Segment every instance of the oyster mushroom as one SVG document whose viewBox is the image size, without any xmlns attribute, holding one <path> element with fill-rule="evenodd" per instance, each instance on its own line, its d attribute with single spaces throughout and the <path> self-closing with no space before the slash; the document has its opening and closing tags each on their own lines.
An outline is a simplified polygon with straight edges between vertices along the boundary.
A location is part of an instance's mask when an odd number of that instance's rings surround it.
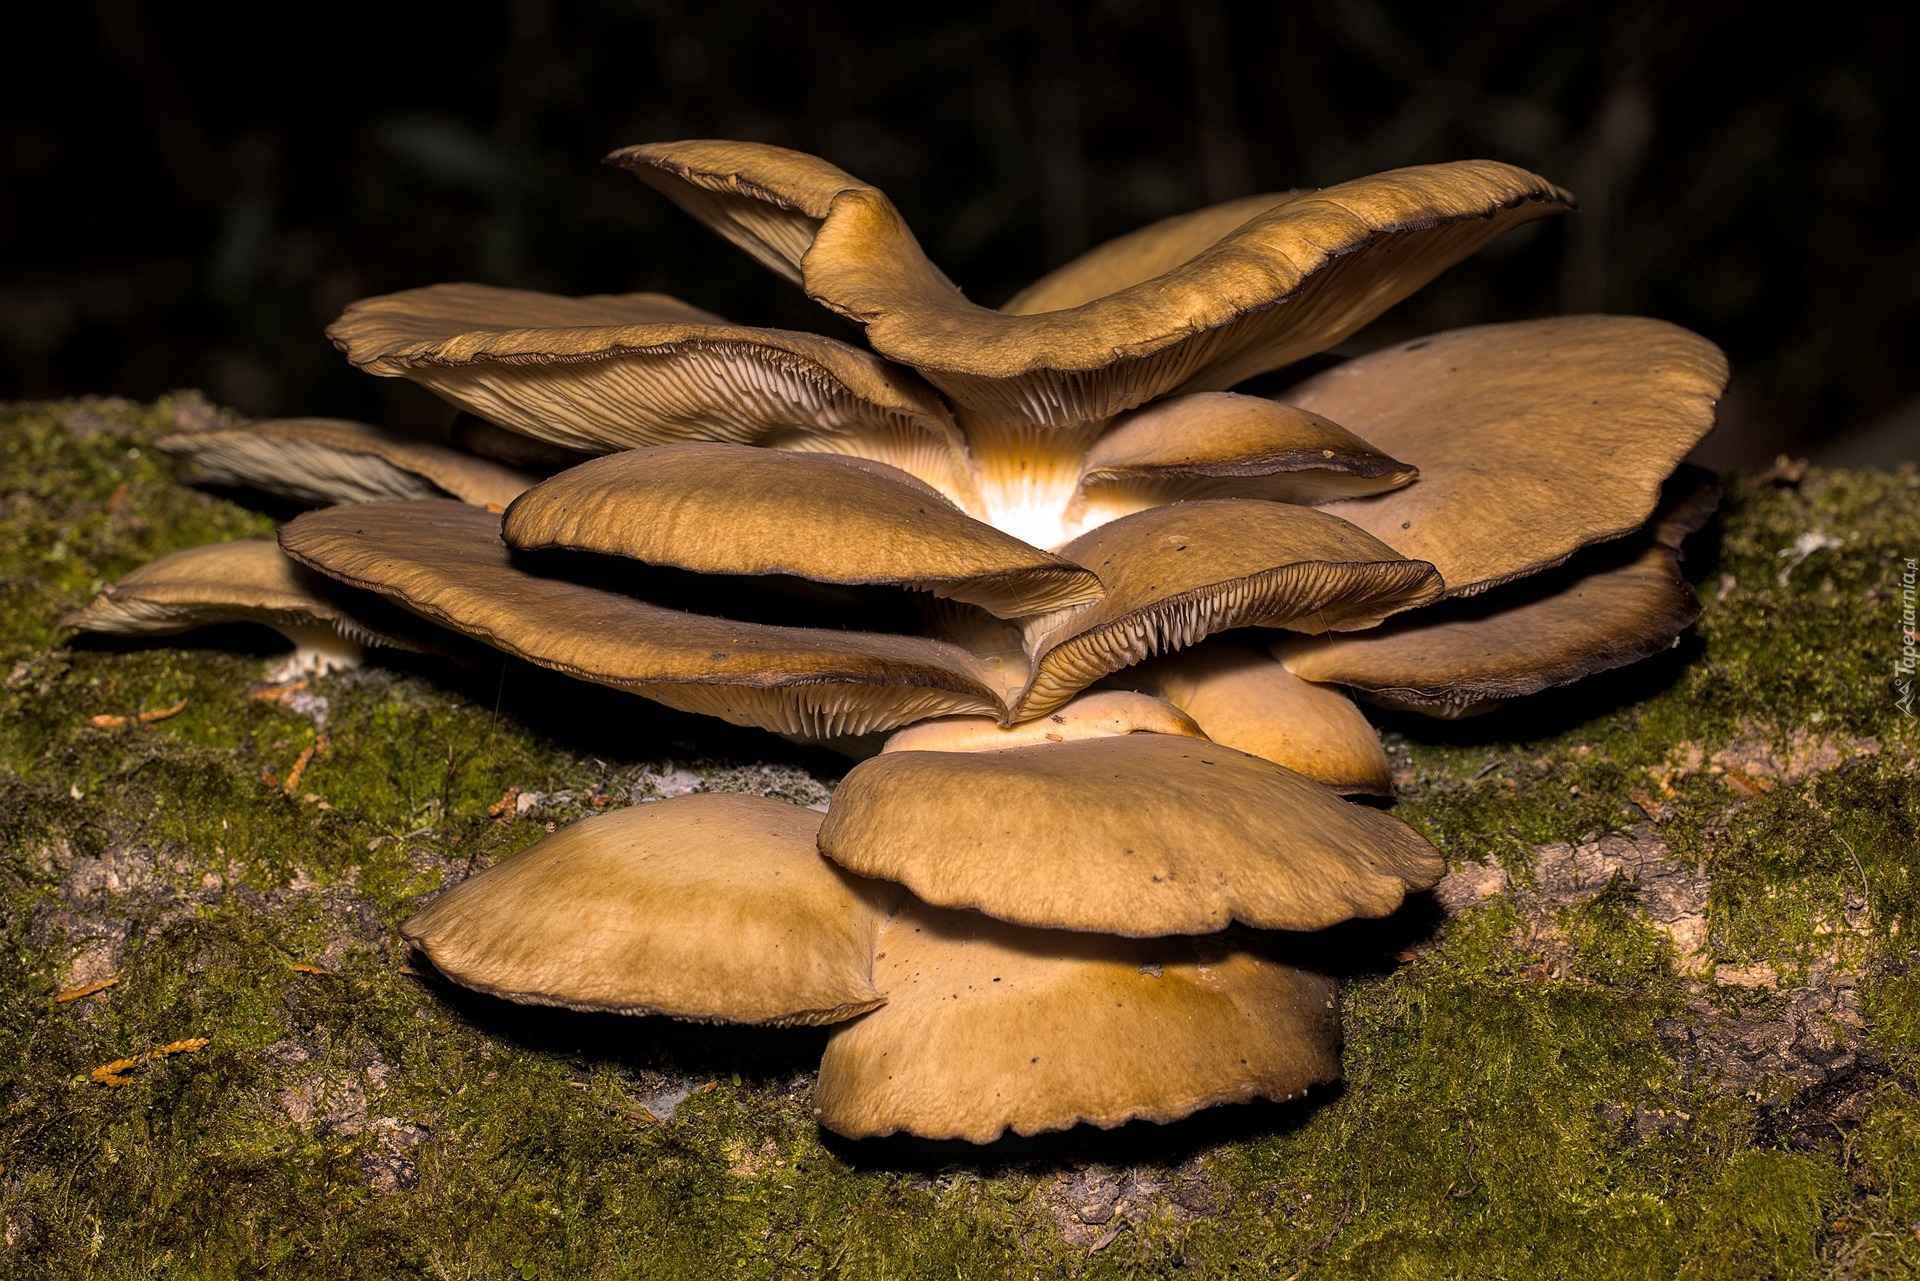
<svg viewBox="0 0 1920 1281">
<path fill-rule="evenodd" d="M 471 285 L 436 286 L 354 304 L 329 332 L 359 368 L 424 384 L 478 419 L 454 438 L 536 464 L 539 441 L 580 463 L 520 493 L 505 516 L 440 499 L 361 503 L 305 513 L 280 532 L 300 564 L 473 639 L 583 679 L 861 755 L 823 821 L 751 807 L 682 807 L 584 823 L 450 893 L 406 928 L 458 980 L 518 999 L 763 1022 L 837 1018 L 820 1081 L 819 1117 L 841 1133 L 971 1138 L 1177 1115 L 1230 1098 L 1287 1096 L 1338 1073 L 1331 980 L 1271 961 L 1261 928 L 1297 931 L 1289 953 L 1311 953 L 1316 929 L 1393 909 L 1440 873 L 1434 850 L 1395 818 L 1335 793 L 1391 793 L 1384 753 L 1347 691 L 1444 714 L 1531 692 L 1665 647 L 1693 617 L 1676 549 L 1699 504 L 1648 525 L 1664 481 L 1710 426 L 1727 367 L 1713 344 L 1666 323 L 1623 317 L 1576 317 L 1444 332 L 1336 365 L 1271 398 L 1232 391 L 1241 380 L 1325 350 L 1504 230 L 1572 207 L 1569 195 L 1538 176 L 1485 160 L 1407 168 L 1314 191 L 1249 197 L 1158 223 L 1067 263 L 996 311 L 974 305 L 931 263 L 883 192 L 818 158 L 759 144 L 695 141 L 632 147 L 610 157 L 866 334 L 868 346 L 733 323 L 659 294 L 570 299 Z M 753 963 L 715 966 L 701 950 L 732 911 L 756 922 L 790 896 L 792 936 L 752 926 Z M 707 928 L 674 932 L 618 908 L 658 899 Z M 722 616 L 799 586 L 813 613 Z M 876 593 L 916 604 L 873 624 L 846 611 Z M 782 976 L 765 994 L 744 990 L 757 963 Z"/>
<path fill-rule="evenodd" d="M 251 488 L 303 503 L 324 504 L 448 496 L 481 506 L 505 507 L 537 478 L 474 455 L 347 420 L 304 418 L 265 421 L 169 435 L 155 442 L 157 449 L 195 464 L 198 482 Z"/>
<path fill-rule="evenodd" d="M 1328 504 L 1324 509 L 1362 527 L 1401 553 L 1433 563 L 1453 595 L 1468 595 L 1558 564 L 1581 547 L 1629 534 L 1652 515 L 1663 482 L 1713 425 L 1715 403 L 1727 380 L 1727 364 L 1717 348 L 1673 324 L 1637 317 L 1577 316 L 1458 330 L 1402 344 L 1337 366 L 1281 394 L 1289 403 L 1327 416 L 1420 469 L 1421 481 L 1394 492 Z"/>
<path fill-rule="evenodd" d="M 343 582 L 378 594 L 430 621 L 553 670 L 643 695 L 674 707 L 796 735 L 861 735 L 937 715 L 1002 711 L 990 666 L 962 648 L 933 638 L 745 623 L 664 608 L 616 591 L 517 569 L 500 537 L 499 515 L 442 500 L 333 507 L 304 514 L 281 528 L 281 543 L 291 557 Z"/>
<path fill-rule="evenodd" d="M 1273 960 L 1246 940 L 1219 937 L 1134 939 L 1027 929 L 907 900 L 880 931 L 873 980 L 888 1000 L 868 1016 L 833 1028 L 822 1060 L 813 1111 L 825 1127 L 854 1139 L 905 1132 L 926 1138 L 988 1143 L 1010 1132 L 1025 1136 L 1087 1124 L 1106 1129 L 1137 1120 L 1168 1123 L 1210 1106 L 1256 1099 L 1287 1100 L 1339 1077 L 1340 1030 L 1334 979 Z"/>
<path fill-rule="evenodd" d="M 390 631 L 378 632 L 339 603 L 340 585 L 293 562 L 272 541 L 238 540 L 184 549 L 159 558 L 131 572 L 104 589 L 88 605 L 63 617 L 63 626 L 105 634 L 144 637 L 170 636 L 215 624 L 250 623 L 269 627 L 296 647 L 281 666 L 285 673 L 321 672 L 358 665 L 368 643 L 416 649 L 417 645 Z"/>
<path fill-rule="evenodd" d="M 1080 479 L 1080 519 L 1094 525 L 1134 511 L 1182 499 L 1246 497 L 1298 503 L 1314 503 L 1387 491 L 1412 482 L 1418 470 L 1392 458 L 1326 418 L 1273 400 L 1222 391 L 1170 397 L 1119 418 L 1087 451 Z"/>
<path fill-rule="evenodd" d="M 883 1003 L 870 978 L 875 939 L 900 891 L 850 875 L 819 857 L 814 841 L 821 816 L 810 810 L 756 797 L 715 794 L 686 796 L 601 814 L 572 824 L 504 863 L 459 884 L 403 923 L 402 933 L 443 972 L 474 989 L 520 1002 L 698 1020 L 780 1025 L 823 1024 L 851 1018 Z"/>
<path fill-rule="evenodd" d="M 1127 282 L 1071 307 L 1021 314 L 994 311 L 971 304 L 929 260 L 885 194 L 815 157 L 762 144 L 697 141 L 629 147 L 610 157 L 770 267 L 800 284 L 811 299 L 865 326 L 870 344 L 884 357 L 919 371 L 961 409 L 984 418 L 1061 425 L 1105 418 L 1175 390 L 1217 390 L 1331 346 L 1513 225 L 1571 207 L 1568 193 L 1514 167 L 1478 160 L 1398 170 L 1275 203 L 1153 277 Z"/>
<path fill-rule="evenodd" d="M 1042 551 L 965 514 L 930 487 L 883 463 L 828 455 L 794 455 L 722 444 L 680 444 L 618 454 L 568 470 L 530 490 L 507 511 L 503 537 L 516 550 L 567 549 L 625 556 L 648 563 L 711 574 L 754 575 L 780 574 L 845 585 L 893 585 L 969 603 L 999 617 L 1019 617 L 1087 604 L 1104 594 L 1095 574 L 1068 559 Z"/>
<path fill-rule="evenodd" d="M 1094 571 L 1108 591 L 1095 603 L 1024 623 L 1033 672 L 1018 708 L 1025 717 L 1046 712 L 1091 682 L 1156 654 L 1189 646 L 1217 631 L 1246 626 L 1344 630 L 1373 626 L 1391 614 L 1439 599 L 1445 588 L 1430 564 L 1408 560 L 1352 525 L 1309 508 L 1246 500 L 1208 500 L 1154 508 L 1105 524 L 1063 547 L 1062 554 Z"/>
<path fill-rule="evenodd" d="M 1581 553 L 1558 570 L 1393 621 L 1366 634 L 1292 638 L 1274 645 L 1275 657 L 1302 680 L 1348 686 L 1375 704 L 1451 719 L 1486 712 L 1508 701 L 1641 660 L 1671 648 L 1699 613 L 1698 601 L 1680 569 L 1682 540 L 1712 513 L 1718 491 L 1709 487 L 1689 493 L 1664 517 L 1634 538 Z"/>
<path fill-rule="evenodd" d="M 813 334 L 739 326 L 661 294 L 642 294 L 571 298 L 471 284 L 449 284 L 356 302 L 327 331 L 355 366 L 377 375 L 408 377 L 486 421 L 589 454 L 689 440 L 718 440 L 874 456 L 955 484 L 960 450 L 948 409 L 920 379 L 846 343 Z"/>
<path fill-rule="evenodd" d="M 1113 678 L 1135 689 L 1157 695 L 1191 717 L 1204 736 L 1222 745 L 1285 766 L 1343 794 L 1392 795 L 1392 771 L 1377 734 L 1344 688 L 1299 677 L 1263 649 L 1221 637 L 1179 654 L 1165 656 L 1124 670 Z"/>
<path fill-rule="evenodd" d="M 1315 781 L 1261 759 L 1188 738 L 1144 732 L 973 753 L 905 750 L 885 753 L 855 766 L 838 788 L 819 838 L 822 853 L 853 872 L 903 884 L 921 899 L 942 907 L 965 907 L 1017 924 L 1136 937 L 1215 932 L 1235 921 L 1262 929 L 1315 930 L 1358 916 L 1383 916 L 1398 907 L 1407 893 L 1437 882 L 1445 868 L 1433 848 L 1403 823 L 1374 809 L 1342 800 Z"/>
<path fill-rule="evenodd" d="M 813 1110 L 827 1127 L 853 1137 L 899 1132 L 980 1142 L 1089 1123 L 1109 1127 L 1134 1119 L 1168 1121 L 1217 1103 L 1292 1096 L 1339 1075 L 1334 982 L 1270 959 L 1243 939 L 1130 939 L 1026 929 L 920 904 L 897 888 L 849 875 L 821 857 L 813 842 L 819 814 L 763 798 L 698 794 L 584 819 L 447 891 L 401 929 L 447 976 L 475 989 L 525 1002 L 708 1021 L 832 1025 Z"/>
</svg>

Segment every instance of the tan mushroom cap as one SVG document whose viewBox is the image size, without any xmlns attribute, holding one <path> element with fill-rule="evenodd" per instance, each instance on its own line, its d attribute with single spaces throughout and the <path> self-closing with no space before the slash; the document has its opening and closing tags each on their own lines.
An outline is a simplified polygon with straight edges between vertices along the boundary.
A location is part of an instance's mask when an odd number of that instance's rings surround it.
<svg viewBox="0 0 1920 1281">
<path fill-rule="evenodd" d="M 1163 219 L 1100 244 L 1036 280 L 1002 305 L 1000 311 L 1016 315 L 1031 315 L 1077 307 L 1145 281 L 1181 265 L 1254 217 L 1309 192 L 1294 191 L 1246 196 Z"/>
<path fill-rule="evenodd" d="M 1213 632 L 1251 625 L 1319 631 L 1371 627 L 1395 612 L 1431 602 L 1445 590 L 1430 564 L 1404 559 L 1384 543 L 1351 525 L 1313 509 L 1253 500 L 1207 500 L 1149 509 L 1106 524 L 1068 543 L 1060 553 L 1092 570 L 1109 589 L 1101 602 L 1027 623 L 1035 673 L 1017 711 L 1022 718 L 1044 712 L 1101 677 L 1161 652 L 1190 646 Z"/>
<path fill-rule="evenodd" d="M 886 195 L 817 158 L 760 144 L 693 142 L 630 147 L 611 156 L 715 229 L 802 284 L 811 298 L 865 326 L 875 351 L 919 371 L 961 407 L 984 419 L 1060 425 L 1103 419 L 1177 389 L 1214 391 L 1330 347 L 1513 225 L 1570 207 L 1568 195 L 1526 171 L 1484 160 L 1418 167 L 1356 180 L 1271 206 L 1169 271 L 1076 307 L 1037 315 L 1010 315 L 974 305 L 930 262 Z"/>
<path fill-rule="evenodd" d="M 1728 378 L 1725 358 L 1714 344 L 1667 322 L 1635 317 L 1575 316 L 1450 331 L 1396 346 L 1337 366 L 1281 394 L 1280 399 L 1328 417 L 1421 470 L 1419 482 L 1393 493 L 1329 504 L 1326 509 L 1367 530 L 1405 555 L 1433 562 L 1453 595 L 1471 594 L 1558 563 L 1582 546 L 1624 535 L 1644 522 L 1655 506 L 1662 481 L 1713 426 L 1714 405 Z"/>
<path fill-rule="evenodd" d="M 1082 694 L 1045 716 L 1007 726 L 990 717 L 946 717 L 907 726 L 890 735 L 881 752 L 918 751 L 954 752 L 1004 750 L 1051 742 L 1062 742 L 1139 733 L 1152 733 L 1205 740 L 1206 736 L 1191 716 L 1167 700 L 1136 692 L 1111 690 Z"/>
<path fill-rule="evenodd" d="M 384 628 L 377 632 L 330 597 L 331 581 L 290 560 L 272 540 L 239 540 L 183 549 L 157 558 L 108 586 L 86 606 L 63 617 L 62 624 L 82 631 L 129 636 L 170 636 L 205 626 L 229 623 L 257 623 L 279 632 L 296 646 L 295 666 L 312 671 L 356 665 L 366 643 L 416 649 L 414 644 Z"/>
<path fill-rule="evenodd" d="M 1193 739 L 1154 734 L 1133 734 L 986 752 L 893 751 L 860 763 L 841 782 L 819 836 L 822 852 L 853 872 L 899 882 L 931 904 L 974 909 L 1017 924 L 1139 937 L 1214 932 L 1235 921 L 1265 929 L 1310 930 L 1395 910 L 1409 890 L 1434 884 L 1444 869 L 1433 849 L 1409 827 L 1374 809 L 1344 801 L 1316 782 L 1267 761 Z"/>
<path fill-rule="evenodd" d="M 909 901 L 881 931 L 873 975 L 888 1004 L 831 1032 L 816 1088 L 814 1113 L 824 1126 L 852 1139 L 904 1132 L 927 1138 L 989 1143 L 1007 1131 L 1026 1136 L 1085 1123 L 1108 1129 L 1133 1120 L 1169 1122 L 1216 1104 L 1295 1097 L 1312 1085 L 1338 1079 L 1340 1031 L 1334 979 L 1283 965 L 1226 940 L 1134 940 L 1023 929 Z"/>
<path fill-rule="evenodd" d="M 1615 547 L 1595 548 L 1556 572 L 1408 616 L 1369 633 L 1294 638 L 1274 645 L 1275 653 L 1298 677 L 1349 686 L 1377 704 L 1451 719 L 1489 711 L 1501 703 L 1644 659 L 1672 647 L 1699 615 L 1699 603 L 1680 569 L 1679 542 L 1710 514 L 1717 494 L 1711 487 L 1690 494 L 1646 532 Z"/>
<path fill-rule="evenodd" d="M 1316 503 L 1386 491 L 1414 481 L 1418 470 L 1392 458 L 1325 418 L 1270 399 L 1224 392 L 1209 392 L 1170 397 L 1121 417 L 1087 452 L 1081 480 L 1082 502 L 1120 514 L 1174 501 L 1207 498 L 1254 498 L 1296 503 Z"/>
<path fill-rule="evenodd" d="M 355 365 L 378 375 L 407 377 L 482 419 L 565 447 L 595 453 L 695 439 L 869 453 L 951 485 L 961 466 L 961 446 L 945 405 L 919 378 L 846 343 L 814 334 L 739 326 L 661 294 L 639 294 L 571 298 L 472 284 L 443 284 L 360 301 L 350 306 L 327 332 Z"/>
<path fill-rule="evenodd" d="M 935 715 L 1003 713 L 992 666 L 956 646 L 927 638 L 743 623 L 667 609 L 620 593 L 526 572 L 512 562 L 495 514 L 449 502 L 416 501 L 329 508 L 304 514 L 280 529 L 281 544 L 292 557 L 338 580 L 373 591 L 436 623 L 542 666 L 740 724 L 820 738 L 879 731 Z"/>
<path fill-rule="evenodd" d="M 707 793 L 644 804 L 580 820 L 448 891 L 402 925 L 401 932 L 447 976 L 470 988 L 518 1002 L 696 1020 L 779 1025 L 825 1024 L 851 1018 L 884 1002 L 871 980 L 876 935 L 900 891 L 846 874 L 822 858 L 815 847 L 818 813 L 759 797 Z"/>
<path fill-rule="evenodd" d="M 304 503 L 324 504 L 451 496 L 474 505 L 504 507 L 536 480 L 535 476 L 463 452 L 349 420 L 316 418 L 270 420 L 171 435 L 156 441 L 159 450 L 194 462 L 205 482 L 248 487 Z"/>
<path fill-rule="evenodd" d="M 1192 649 L 1152 660 L 1117 674 L 1112 680 L 1159 696 L 1190 716 L 1208 738 L 1227 747 L 1274 762 L 1344 794 L 1393 795 L 1392 770 L 1377 733 L 1344 689 L 1300 679 L 1264 650 L 1220 637 Z"/>
<path fill-rule="evenodd" d="M 700 222 L 794 284 L 803 284 L 803 261 L 837 197 L 847 191 L 879 192 L 817 156 L 765 144 L 719 140 L 693 140 L 622 148 L 605 157 L 607 163 L 626 168 Z"/>
<path fill-rule="evenodd" d="M 529 490 L 507 512 L 503 535 L 510 546 L 523 549 L 563 548 L 612 554 L 703 573 L 742 575 L 784 574 L 827 583 L 901 586 L 973 604 L 999 617 L 1018 617 L 1088 603 L 1103 594 L 1098 578 L 1077 564 L 1031 546 L 965 514 L 932 489 L 885 464 L 823 455 L 793 454 L 726 444 L 682 444 L 625 452 L 573 468 Z"/>
</svg>

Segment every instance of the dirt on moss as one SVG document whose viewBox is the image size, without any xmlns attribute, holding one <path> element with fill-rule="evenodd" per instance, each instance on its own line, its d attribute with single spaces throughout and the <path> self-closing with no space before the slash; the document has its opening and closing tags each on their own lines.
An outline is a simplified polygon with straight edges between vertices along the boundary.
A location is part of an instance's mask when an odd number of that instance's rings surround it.
<svg viewBox="0 0 1920 1281">
<path fill-rule="evenodd" d="M 1791 485 L 1734 480 L 1722 522 L 1688 552 L 1706 611 L 1682 647 L 1648 663 L 1466 723 L 1382 717 L 1406 817 L 1449 858 L 1449 878 L 1392 919 L 1334 929 L 1301 945 L 1345 979 L 1346 1083 L 1292 1104 L 1221 1108 L 1184 1122 L 992 1144 L 847 1143 L 820 1132 L 807 1109 L 822 1033 L 718 1028 L 510 1007 L 448 986 L 410 958 L 394 927 L 429 896 L 584 813 L 695 790 L 750 792 L 822 807 L 844 765 L 829 757 L 512 664 L 393 656 L 355 672 L 271 685 L 272 637 L 236 629 L 152 646 L 75 640 L 56 620 L 125 570 L 178 546 L 271 532 L 267 514 L 182 485 L 151 439 L 220 411 L 189 394 L 148 406 L 109 401 L 8 407 L 0 425 L 0 1272 L 53 1277 L 1194 1276 L 1198 1277 L 1909 1276 L 1920 1270 L 1920 766 L 1920 730 L 1896 701 L 1899 575 L 1920 549 L 1920 476 L 1810 470 Z"/>
</svg>

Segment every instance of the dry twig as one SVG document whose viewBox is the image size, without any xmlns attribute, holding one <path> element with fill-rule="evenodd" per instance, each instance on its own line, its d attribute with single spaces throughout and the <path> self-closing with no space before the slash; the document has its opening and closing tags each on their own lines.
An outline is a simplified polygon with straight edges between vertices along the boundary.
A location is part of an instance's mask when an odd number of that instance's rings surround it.
<svg viewBox="0 0 1920 1281">
<path fill-rule="evenodd" d="M 145 725 L 169 718 L 179 713 L 186 707 L 188 700 L 183 698 L 169 707 L 140 713 L 131 717 L 120 715 L 105 714 L 92 716 L 89 722 L 93 727 L 111 729 L 125 728 L 132 724 Z"/>
</svg>

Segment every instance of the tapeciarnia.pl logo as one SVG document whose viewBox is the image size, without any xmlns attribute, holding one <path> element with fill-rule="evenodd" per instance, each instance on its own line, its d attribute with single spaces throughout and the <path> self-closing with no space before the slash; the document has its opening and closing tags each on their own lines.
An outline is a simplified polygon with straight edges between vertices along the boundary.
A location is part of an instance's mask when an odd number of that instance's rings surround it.
<svg viewBox="0 0 1920 1281">
<path fill-rule="evenodd" d="M 1901 644 L 1895 661 L 1893 682 L 1897 692 L 1896 703 L 1907 716 L 1915 717 L 1915 681 L 1917 650 L 1920 645 L 1920 630 L 1916 623 L 1916 581 L 1920 574 L 1920 567 L 1915 558 L 1905 558 L 1900 594 Z"/>
</svg>

